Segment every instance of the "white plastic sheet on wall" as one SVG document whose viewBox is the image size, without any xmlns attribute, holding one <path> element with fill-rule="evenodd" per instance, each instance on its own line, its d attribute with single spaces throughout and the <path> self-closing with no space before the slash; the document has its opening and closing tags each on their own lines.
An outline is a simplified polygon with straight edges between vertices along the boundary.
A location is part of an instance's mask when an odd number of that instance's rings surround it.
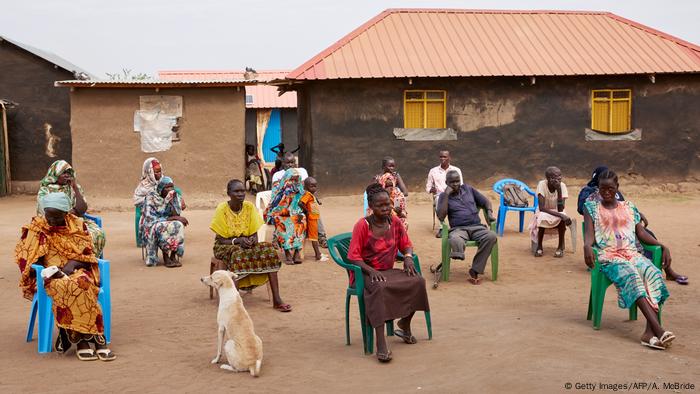
<svg viewBox="0 0 700 394">
<path fill-rule="evenodd" d="M 177 118 L 171 115 L 167 115 L 156 111 L 148 111 L 136 110 L 134 117 L 134 129 L 141 133 L 141 150 L 148 153 L 166 151 L 170 149 L 172 145 L 173 128 L 177 122 Z"/>
</svg>

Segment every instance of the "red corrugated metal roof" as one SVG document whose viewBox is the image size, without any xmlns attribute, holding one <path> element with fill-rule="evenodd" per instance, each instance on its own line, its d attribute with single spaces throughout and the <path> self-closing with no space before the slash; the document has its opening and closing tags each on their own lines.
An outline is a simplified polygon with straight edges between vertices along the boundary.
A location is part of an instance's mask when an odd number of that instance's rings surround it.
<svg viewBox="0 0 700 394">
<path fill-rule="evenodd" d="M 484 76 L 522 76 L 636 74 L 700 72 L 700 47 L 664 33 L 608 12 L 566 11 L 514 11 L 490 10 L 411 9 L 388 9 L 355 30 L 290 73 L 286 78 L 300 80 L 362 78 Z"/>
<path fill-rule="evenodd" d="M 279 97 L 277 87 L 266 85 L 253 85 L 245 87 L 246 91 L 246 95 L 252 96 L 252 103 L 246 102 L 246 108 L 297 108 L 297 99 L 296 92 L 292 91 L 287 92 Z M 224 71 L 186 70 L 173 70 L 171 71 L 158 71 L 159 79 L 164 80 L 199 80 L 203 81 L 212 80 L 240 80 L 244 78 L 244 71 Z M 258 71 L 254 79 L 260 82 L 267 82 L 278 79 L 283 79 L 287 75 L 288 71 L 273 70 L 266 70 L 262 71 Z"/>
</svg>

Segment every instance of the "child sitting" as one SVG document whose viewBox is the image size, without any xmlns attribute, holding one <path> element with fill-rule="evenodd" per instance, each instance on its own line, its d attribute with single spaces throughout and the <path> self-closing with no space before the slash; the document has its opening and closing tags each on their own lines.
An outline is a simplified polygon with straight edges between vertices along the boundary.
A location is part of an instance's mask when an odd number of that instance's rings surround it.
<svg viewBox="0 0 700 394">
<path fill-rule="evenodd" d="M 535 257 L 541 257 L 543 254 L 543 243 L 545 232 L 557 230 L 559 237 L 559 242 L 554 257 L 562 258 L 564 254 L 564 247 L 565 243 L 564 238 L 566 227 L 572 224 L 572 220 L 564 213 L 565 202 L 568 197 L 568 192 L 566 186 L 562 181 L 562 177 L 561 170 L 556 167 L 548 167 L 545 172 L 546 179 L 539 182 L 536 191 L 538 198 L 538 207 L 536 212 L 530 225 L 531 239 L 532 243 L 536 244 L 534 253 Z"/>
<path fill-rule="evenodd" d="M 315 259 L 318 261 L 328 261 L 328 256 L 324 254 L 321 254 L 319 247 L 319 238 L 318 225 L 320 218 L 319 202 L 316 197 L 315 194 L 317 190 L 317 181 L 312 177 L 307 177 L 304 181 L 305 194 L 301 199 L 299 205 L 306 215 L 307 223 L 307 238 L 311 241 L 315 254 Z"/>
</svg>

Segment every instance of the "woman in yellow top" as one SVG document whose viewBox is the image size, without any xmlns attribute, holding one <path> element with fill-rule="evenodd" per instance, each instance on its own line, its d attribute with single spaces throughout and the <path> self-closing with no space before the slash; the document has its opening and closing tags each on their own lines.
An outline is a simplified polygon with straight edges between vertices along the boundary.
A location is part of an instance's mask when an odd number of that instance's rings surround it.
<svg viewBox="0 0 700 394">
<path fill-rule="evenodd" d="M 288 304 L 284 303 L 279 294 L 277 271 L 281 268 L 281 262 L 276 248 L 269 242 L 258 242 L 257 232 L 263 224 L 263 219 L 252 203 L 244 201 L 246 192 L 242 181 L 235 179 L 230 181 L 227 186 L 227 194 L 231 200 L 218 204 L 210 228 L 215 234 L 214 256 L 225 263 L 228 269 L 238 275 L 237 288 L 244 290 L 251 289 L 264 284 L 269 280 L 273 298 L 273 307 L 282 312 L 289 312 L 293 308 Z"/>
</svg>

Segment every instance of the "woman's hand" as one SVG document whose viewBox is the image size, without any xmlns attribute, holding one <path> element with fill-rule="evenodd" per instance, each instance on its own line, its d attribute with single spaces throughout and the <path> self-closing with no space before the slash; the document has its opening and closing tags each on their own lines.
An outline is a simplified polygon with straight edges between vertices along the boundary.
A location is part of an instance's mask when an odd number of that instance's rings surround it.
<svg viewBox="0 0 700 394">
<path fill-rule="evenodd" d="M 565 214 L 564 213 L 560 213 L 560 217 L 564 222 L 566 226 L 568 226 L 572 224 L 572 220 Z"/>
<path fill-rule="evenodd" d="M 589 268 L 593 269 L 595 265 L 595 255 L 592 246 L 588 245 L 584 245 L 584 259 L 585 263 Z"/>
<path fill-rule="evenodd" d="M 417 274 L 412 256 L 405 256 L 404 259 L 404 267 L 403 271 L 409 276 L 416 276 Z"/>
<path fill-rule="evenodd" d="M 238 238 L 241 247 L 245 249 L 249 249 L 253 247 L 257 241 L 251 236 L 247 237 L 242 237 Z"/>
<path fill-rule="evenodd" d="M 177 221 L 181 222 L 184 226 L 188 226 L 189 224 L 188 220 L 185 217 L 181 216 L 172 216 L 167 219 L 170 221 Z"/>
<path fill-rule="evenodd" d="M 62 269 L 63 272 L 67 275 L 68 275 L 72 274 L 75 270 L 83 268 L 85 268 L 86 264 L 78 261 L 73 260 L 69 260 L 66 264 Z"/>
<path fill-rule="evenodd" d="M 669 267 L 671 263 L 672 259 L 671 257 L 670 250 L 666 247 L 662 245 L 662 267 L 665 269 Z"/>
<path fill-rule="evenodd" d="M 368 272 L 368 276 L 369 276 L 371 282 L 385 282 L 386 278 L 378 271 L 374 269 L 370 269 L 372 270 Z"/>
</svg>

